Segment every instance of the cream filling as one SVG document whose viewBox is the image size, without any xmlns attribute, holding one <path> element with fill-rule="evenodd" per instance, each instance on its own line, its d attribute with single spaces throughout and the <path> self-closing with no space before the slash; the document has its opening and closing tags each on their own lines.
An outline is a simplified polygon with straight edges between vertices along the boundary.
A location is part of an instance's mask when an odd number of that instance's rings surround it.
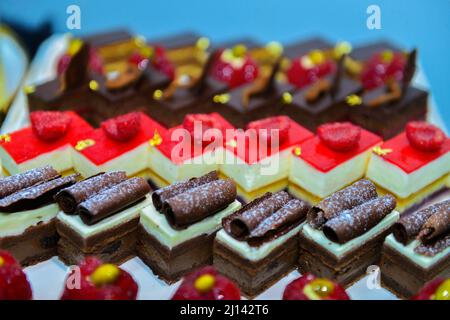
<svg viewBox="0 0 450 320">
<path fill-rule="evenodd" d="M 171 183 L 178 181 L 201 176 L 209 172 L 219 169 L 219 164 L 222 158 L 222 149 L 216 149 L 215 152 L 206 152 L 203 154 L 181 163 L 177 164 L 173 162 L 159 151 L 157 148 L 151 147 L 149 153 L 148 167 L 168 182 Z"/>
<path fill-rule="evenodd" d="M 96 165 L 81 153 L 76 151 L 73 152 L 74 169 L 84 177 L 89 177 L 101 172 L 116 171 L 118 170 L 126 172 L 129 177 L 147 168 L 148 162 L 148 156 L 149 148 L 148 143 L 144 143 L 123 154 L 100 165 Z"/>
<path fill-rule="evenodd" d="M 3 237 L 20 235 L 29 227 L 35 226 L 39 223 L 45 223 L 51 220 L 57 216 L 59 209 L 58 204 L 51 204 L 37 209 L 19 212 L 11 213 L 0 213 L 0 237 Z"/>
<path fill-rule="evenodd" d="M 92 225 L 86 225 L 81 219 L 78 215 L 68 215 L 61 211 L 59 212 L 57 217 L 59 221 L 63 223 L 67 226 L 73 230 L 83 238 L 87 238 L 105 231 L 125 223 L 139 216 L 141 210 L 147 206 L 151 205 L 151 199 L 148 195 L 145 200 L 127 209 L 115 214 Z"/>
<path fill-rule="evenodd" d="M 292 237 L 297 235 L 305 223 L 303 223 L 298 226 L 282 236 L 276 239 L 264 243 L 260 246 L 257 247 L 251 246 L 245 241 L 241 241 L 237 240 L 232 237 L 227 233 L 223 229 L 218 232 L 216 236 L 216 240 L 231 249 L 242 257 L 249 260 L 254 261 L 258 261 L 264 258 L 270 254 L 273 250 L 279 247 Z"/>
<path fill-rule="evenodd" d="M 10 174 L 12 175 L 27 171 L 36 168 L 45 166 L 50 165 L 59 172 L 63 172 L 68 170 L 73 167 L 72 155 L 72 147 L 68 145 L 64 145 L 64 146 L 46 153 L 41 154 L 34 158 L 21 163 L 17 164 L 12 157 L 8 154 L 4 148 L 0 147 L 0 158 L 2 159 L 3 165 Z"/>
<path fill-rule="evenodd" d="M 238 210 L 241 206 L 240 202 L 236 200 L 223 210 L 215 214 L 189 226 L 185 229 L 181 230 L 176 230 L 171 227 L 164 215 L 158 212 L 152 204 L 142 210 L 140 221 L 141 224 L 147 232 L 158 240 L 162 244 L 170 249 L 186 241 L 204 234 L 210 234 L 220 229 L 221 227 L 222 219 Z"/>
<path fill-rule="evenodd" d="M 394 236 L 391 233 L 386 239 L 384 244 L 388 246 L 415 263 L 420 266 L 427 269 L 442 260 L 449 257 L 450 253 L 450 247 L 448 247 L 441 252 L 431 257 L 416 253 L 414 250 L 420 243 L 420 241 L 416 240 L 413 241 L 406 246 L 396 240 Z"/>
<path fill-rule="evenodd" d="M 303 188 L 307 191 L 319 197 L 323 198 L 339 190 L 357 180 L 363 177 L 368 163 L 371 152 L 370 149 L 339 165 L 327 172 L 322 172 L 318 170 L 305 161 L 300 157 L 292 156 L 289 180 Z"/>
<path fill-rule="evenodd" d="M 380 156 L 373 154 L 370 160 L 367 173 L 367 177 L 382 187 L 402 198 L 406 198 L 412 194 L 420 190 L 439 178 L 450 172 L 450 151 L 444 155 L 438 158 L 419 169 L 409 174 L 393 164 L 385 160 Z"/>
<path fill-rule="evenodd" d="M 272 155 L 252 164 L 248 164 L 243 160 L 230 151 L 225 149 L 224 160 L 219 169 L 227 176 L 233 179 L 244 191 L 249 192 L 253 191 L 288 177 L 290 164 L 290 156 L 292 148 L 287 149 Z"/>
<path fill-rule="evenodd" d="M 394 210 L 386 216 L 374 227 L 362 235 L 351 240 L 343 244 L 333 242 L 327 238 L 321 230 L 314 229 L 308 224 L 305 225 L 301 231 L 304 236 L 313 241 L 332 254 L 336 257 L 340 258 L 351 251 L 356 249 L 364 245 L 369 240 L 373 238 L 382 233 L 391 227 L 399 218 L 400 214 Z"/>
</svg>

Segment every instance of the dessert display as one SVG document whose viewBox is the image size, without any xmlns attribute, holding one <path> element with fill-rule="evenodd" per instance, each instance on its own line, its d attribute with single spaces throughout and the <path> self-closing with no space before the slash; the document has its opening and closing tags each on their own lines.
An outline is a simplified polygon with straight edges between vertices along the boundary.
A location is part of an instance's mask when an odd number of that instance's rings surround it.
<svg viewBox="0 0 450 320">
<path fill-rule="evenodd" d="M 450 280 L 448 277 L 447 279 L 441 278 L 437 278 L 424 286 L 417 295 L 413 296 L 412 300 L 443 300 L 447 301 L 450 300 Z"/>
<path fill-rule="evenodd" d="M 374 150 L 370 160 L 366 176 L 380 187 L 381 193 L 389 192 L 397 197 L 397 210 L 405 214 L 415 210 L 424 202 L 448 189 L 446 185 L 450 168 L 450 140 L 440 128 L 424 122 L 410 122 L 402 133 L 391 139 L 386 141 Z"/>
<path fill-rule="evenodd" d="M 149 141 L 157 140 L 166 130 L 164 127 L 154 120 L 141 112 L 133 112 L 103 121 L 100 128 L 96 129 L 85 135 L 84 139 L 78 141 L 73 154 L 74 169 L 84 177 L 88 177 L 106 171 L 123 170 L 130 176 L 135 175 L 143 171 L 147 170 L 149 161 L 150 147 Z"/>
<path fill-rule="evenodd" d="M 145 179 L 137 177 L 129 179 L 124 171 L 113 171 L 96 175 L 81 181 L 67 188 L 63 189 L 54 196 L 61 210 L 57 215 L 56 227 L 60 238 L 58 242 L 58 257 L 68 265 L 77 264 L 88 256 L 97 256 L 105 262 L 122 263 L 136 255 L 136 248 L 137 228 L 141 209 L 150 204 L 151 200 L 149 196 L 150 188 Z"/>
<path fill-rule="evenodd" d="M 397 203 L 392 195 L 378 196 L 375 185 L 367 180 L 360 180 L 324 199 L 310 209 L 307 216 L 308 223 L 300 230 L 299 243 L 299 268 L 302 273 L 310 272 L 320 277 L 325 277 L 338 282 L 345 287 L 349 286 L 365 274 L 366 268 L 371 265 L 377 265 L 380 261 L 382 245 L 386 236 L 391 232 L 393 224 L 399 219 L 399 213 L 395 209 Z"/>
<path fill-rule="evenodd" d="M 267 193 L 263 196 L 247 204 L 222 220 L 223 229 L 218 232 L 214 244 L 214 265 L 217 270 L 237 283 L 244 294 L 249 297 L 254 297 L 271 286 L 294 268 L 298 259 L 298 234 L 310 206 L 301 200 L 291 198 L 288 193 L 281 191 L 277 193 Z"/>
<path fill-rule="evenodd" d="M 32 300 L 32 290 L 30 285 L 25 274 L 22 269 L 21 265 L 17 261 L 9 252 L 0 249 L 0 301 L 5 300 Z"/>
<path fill-rule="evenodd" d="M 425 284 L 437 277 L 450 277 L 450 200 L 446 200 L 427 207 L 421 210 L 402 215 L 398 222 L 394 224 L 393 233 L 387 237 L 383 248 L 381 264 L 382 282 L 385 287 L 401 298 L 409 298 L 416 294 Z"/>
<path fill-rule="evenodd" d="M 213 171 L 203 176 L 175 183 L 164 188 L 154 191 L 152 195 L 152 204 L 142 209 L 138 233 L 138 244 L 137 249 L 138 255 L 151 269 L 154 273 L 167 282 L 171 283 L 200 266 L 212 264 L 212 250 L 215 234 L 221 227 L 221 220 L 238 209 L 241 205 L 236 199 L 236 187 L 233 181 L 229 179 L 225 180 L 219 179 L 217 172 Z"/>
<path fill-rule="evenodd" d="M 217 113 L 209 114 L 190 114 L 186 115 L 181 125 L 169 129 L 154 137 L 150 140 L 149 163 L 148 167 L 154 172 L 149 176 L 155 184 L 162 187 L 175 182 L 197 176 L 203 175 L 211 171 L 219 169 L 219 164 L 222 163 L 224 142 L 227 130 L 234 130 L 233 126 Z"/>
<path fill-rule="evenodd" d="M 220 169 L 223 174 L 233 179 L 239 187 L 238 192 L 239 196 L 245 201 L 250 201 L 260 196 L 269 191 L 274 192 L 282 190 L 287 187 L 287 178 L 289 173 L 290 161 L 290 154 L 294 146 L 312 137 L 312 133 L 285 116 L 277 116 L 250 122 L 247 126 L 245 131 L 237 130 L 233 136 L 227 138 L 225 145 L 224 159 Z"/>
<path fill-rule="evenodd" d="M 50 164 L 57 172 L 65 172 L 73 168 L 72 153 L 78 141 L 82 140 L 93 131 L 93 128 L 83 119 L 71 111 L 62 112 L 56 111 L 37 111 L 30 114 L 31 125 L 30 126 L 8 134 L 4 134 L 0 136 L 0 156 L 4 171 L 8 174 L 15 174 Z"/>
<path fill-rule="evenodd" d="M 61 177 L 55 169 L 50 166 L 46 166 L 0 179 L 0 248 L 8 251 L 24 266 L 29 266 L 48 259 L 55 255 L 58 236 L 55 226 L 55 222 L 58 211 L 58 207 L 53 200 L 53 196 L 62 189 L 72 185 L 76 182 L 77 174 Z"/>
<path fill-rule="evenodd" d="M 171 300 L 240 300 L 241 297 L 239 288 L 230 280 L 217 272 L 215 268 L 211 266 L 206 266 L 187 275 L 173 296 Z"/>
<path fill-rule="evenodd" d="M 319 278 L 310 273 L 307 273 L 288 284 L 285 289 L 283 295 L 283 300 L 350 300 L 350 299 L 344 288 L 336 282 L 325 278 Z"/>
<path fill-rule="evenodd" d="M 289 177 L 290 182 L 288 191 L 295 196 L 314 204 L 322 199 L 363 177 L 364 177 L 369 159 L 373 148 L 381 143 L 381 139 L 374 134 L 350 123 L 346 122 L 337 122 L 322 125 L 318 127 L 317 134 L 314 138 L 306 140 L 293 149 L 292 154 Z"/>
<path fill-rule="evenodd" d="M 61 298 L 61 300 L 136 300 L 138 289 L 138 285 L 130 274 L 116 265 L 108 263 L 104 263 L 99 259 L 95 257 L 87 257 L 78 264 L 80 275 L 79 280 L 80 282 L 78 287 L 73 285 L 70 280 L 71 274 L 68 275 Z M 72 272 L 77 272 L 74 268 Z"/>
</svg>

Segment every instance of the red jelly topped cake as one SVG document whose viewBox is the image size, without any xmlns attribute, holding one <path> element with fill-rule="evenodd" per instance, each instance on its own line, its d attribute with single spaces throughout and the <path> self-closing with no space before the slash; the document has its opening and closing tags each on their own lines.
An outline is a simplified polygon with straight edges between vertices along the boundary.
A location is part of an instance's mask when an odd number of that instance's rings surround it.
<svg viewBox="0 0 450 320">
<path fill-rule="evenodd" d="M 10 134 L 1 135 L 0 148 L 0 155 L 4 167 L 10 174 L 14 174 L 45 165 L 52 165 L 57 171 L 62 172 L 71 169 L 73 165 L 71 153 L 72 148 L 75 147 L 78 141 L 82 140 L 93 132 L 93 128 L 85 121 L 73 112 L 36 111 L 30 114 L 31 126 L 21 129 Z"/>
</svg>

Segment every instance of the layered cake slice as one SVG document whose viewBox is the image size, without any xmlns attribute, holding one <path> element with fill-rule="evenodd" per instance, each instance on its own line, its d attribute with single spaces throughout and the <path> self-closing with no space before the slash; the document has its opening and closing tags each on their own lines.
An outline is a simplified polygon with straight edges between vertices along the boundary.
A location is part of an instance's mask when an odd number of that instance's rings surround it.
<svg viewBox="0 0 450 320">
<path fill-rule="evenodd" d="M 447 188 L 446 183 L 450 169 L 450 140 L 443 131 L 433 125 L 423 122 L 411 122 L 407 126 L 405 131 L 393 138 L 383 143 L 380 147 L 375 149 L 370 160 L 367 172 L 367 177 L 379 186 L 381 192 L 388 192 L 396 195 L 398 208 L 401 213 L 405 213 L 416 210 L 420 205 L 430 198 L 442 192 Z"/>
<path fill-rule="evenodd" d="M 174 282 L 184 275 L 203 265 L 212 264 L 212 250 L 215 234 L 221 227 L 221 220 L 241 207 L 240 203 L 236 199 L 236 187 L 232 179 L 220 180 L 216 172 L 211 172 L 203 176 L 176 183 L 153 192 L 152 197 L 153 204 L 143 209 L 141 214 L 138 237 L 139 241 L 137 249 L 139 257 L 151 268 L 154 273 L 169 283 Z"/>
<path fill-rule="evenodd" d="M 323 125 L 318 128 L 317 135 L 312 139 L 307 140 L 297 146 L 293 149 L 289 176 L 290 184 L 288 189 L 290 193 L 313 204 L 359 179 L 363 177 L 366 171 L 371 152 L 374 147 L 381 143 L 381 138 L 359 127 L 347 122 L 331 123 Z"/>
<path fill-rule="evenodd" d="M 268 191 L 274 192 L 284 189 L 287 185 L 287 178 L 289 173 L 290 161 L 290 155 L 294 146 L 312 137 L 312 133 L 285 116 L 277 116 L 251 122 L 247 126 L 247 131 L 237 130 L 232 137 L 228 136 L 225 145 L 225 151 L 223 163 L 220 167 L 221 172 L 225 175 L 233 179 L 239 185 L 238 194 L 246 201 L 250 201 Z"/>
<path fill-rule="evenodd" d="M 65 112 L 37 111 L 30 114 L 31 126 L 19 130 L 9 134 L 2 135 L 0 141 L 0 156 L 4 170 L 10 174 L 15 174 L 46 165 L 51 165 L 57 172 L 63 172 L 73 168 L 72 151 L 76 146 L 78 141 L 82 140 L 92 132 L 93 128 L 85 121 L 73 112 L 69 111 Z"/>
<path fill-rule="evenodd" d="M 402 298 L 409 298 L 414 295 L 428 282 L 437 277 L 450 277 L 450 200 L 446 200 L 427 207 L 421 210 L 401 216 L 400 220 L 393 226 L 393 233 L 387 237 L 383 248 L 381 264 L 381 279 L 384 286 L 398 296 Z"/>
<path fill-rule="evenodd" d="M 136 230 L 139 219 L 140 210 L 151 203 L 149 195 L 150 187 L 144 178 L 127 178 L 126 173 L 122 171 L 113 171 L 106 173 L 102 173 L 81 181 L 74 185 L 60 191 L 55 198 L 61 210 L 57 217 L 56 227 L 61 238 L 58 242 L 58 254 L 61 260 L 70 265 L 77 264 L 88 256 L 97 256 L 106 262 L 121 263 L 135 256 L 136 236 Z"/>
<path fill-rule="evenodd" d="M 277 193 L 267 193 L 263 196 L 247 204 L 231 215 L 223 219 L 223 229 L 218 232 L 214 244 L 214 264 L 219 271 L 230 278 L 238 284 L 244 294 L 250 297 L 254 297 L 271 286 L 278 280 L 293 269 L 298 258 L 298 234 L 310 206 L 301 200 L 293 199 L 284 190 Z"/>
<path fill-rule="evenodd" d="M 399 219 L 399 213 L 394 210 L 396 206 L 395 198 L 389 194 L 378 198 L 375 185 L 367 180 L 359 180 L 350 186 L 335 193 L 321 201 L 308 212 L 307 223 L 300 232 L 299 243 L 299 268 L 302 273 L 310 272 L 320 277 L 325 277 L 337 281 L 342 285 L 348 287 L 366 273 L 367 266 L 379 264 L 382 246 L 385 238 L 391 231 L 393 224 Z"/>
<path fill-rule="evenodd" d="M 101 127 L 93 131 L 82 140 L 78 141 L 73 153 L 74 169 L 84 177 L 88 177 L 101 172 L 117 170 L 124 170 L 129 176 L 134 175 L 148 168 L 148 163 L 149 151 L 152 141 L 157 141 L 166 129 L 158 123 L 141 112 L 133 112 L 102 122 Z"/>
<path fill-rule="evenodd" d="M 174 127 L 168 130 L 157 139 L 152 139 L 150 142 L 151 146 L 149 156 L 149 168 L 161 179 L 152 179 L 155 181 L 161 180 L 159 187 L 195 176 L 200 176 L 214 170 L 218 170 L 220 164 L 223 160 L 223 152 L 224 140 L 227 134 L 227 130 L 234 132 L 234 127 L 216 112 L 209 114 L 188 114 L 184 119 L 182 125 Z"/>
<path fill-rule="evenodd" d="M 55 255 L 58 236 L 55 226 L 56 217 L 59 210 L 57 205 L 52 198 L 58 191 L 75 183 L 78 175 L 72 175 L 62 178 L 54 168 L 48 166 L 0 179 L 0 248 L 10 251 L 21 264 L 25 266 L 31 265 L 48 259 Z"/>
</svg>

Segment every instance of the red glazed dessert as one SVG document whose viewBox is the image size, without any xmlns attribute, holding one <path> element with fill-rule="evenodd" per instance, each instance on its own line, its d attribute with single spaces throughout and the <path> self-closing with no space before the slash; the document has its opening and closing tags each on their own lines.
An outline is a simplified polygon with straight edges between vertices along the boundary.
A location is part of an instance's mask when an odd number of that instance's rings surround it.
<svg viewBox="0 0 450 320">
<path fill-rule="evenodd" d="M 32 293 L 31 288 L 26 276 L 18 262 L 14 259 L 12 255 L 5 251 L 0 250 L 0 300 L 30 300 L 32 297 Z"/>
<path fill-rule="evenodd" d="M 445 279 L 439 278 L 427 283 L 418 294 L 411 299 L 413 300 L 450 300 L 450 278 Z"/>
<path fill-rule="evenodd" d="M 287 285 L 283 294 L 283 300 L 351 300 L 342 286 L 335 282 L 324 278 L 318 278 L 310 273 L 308 273 L 293 281 Z"/>
</svg>

